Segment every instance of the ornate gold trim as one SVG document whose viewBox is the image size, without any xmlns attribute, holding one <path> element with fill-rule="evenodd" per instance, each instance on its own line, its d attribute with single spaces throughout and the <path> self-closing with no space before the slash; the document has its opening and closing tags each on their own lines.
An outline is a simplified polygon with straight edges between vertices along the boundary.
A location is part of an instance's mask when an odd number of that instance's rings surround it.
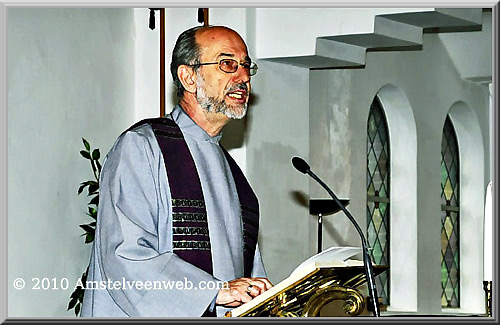
<svg viewBox="0 0 500 325">
<path fill-rule="evenodd" d="M 316 317 L 320 315 L 320 312 L 324 305 L 336 300 L 341 300 L 345 302 L 343 308 L 346 314 L 350 316 L 356 316 L 362 313 L 365 307 L 365 303 L 363 297 L 358 290 L 339 286 L 333 286 L 329 287 L 326 287 L 319 290 L 309 299 L 302 311 L 302 317 Z"/>
</svg>

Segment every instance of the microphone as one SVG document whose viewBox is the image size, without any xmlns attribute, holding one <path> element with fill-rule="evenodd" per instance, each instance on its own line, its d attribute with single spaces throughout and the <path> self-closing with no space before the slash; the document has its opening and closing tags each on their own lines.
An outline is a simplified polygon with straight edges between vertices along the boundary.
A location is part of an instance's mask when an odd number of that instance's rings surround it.
<svg viewBox="0 0 500 325">
<path fill-rule="evenodd" d="M 310 167 L 307 163 L 306 161 L 299 157 L 293 157 L 292 159 L 292 163 L 295 168 L 300 172 L 304 174 L 308 173 L 310 171 Z"/>
<path fill-rule="evenodd" d="M 380 317 L 380 313 L 378 303 L 378 297 L 374 277 L 371 259 L 365 237 L 358 223 L 333 192 L 318 176 L 311 171 L 308 163 L 302 158 L 296 156 L 292 158 L 292 165 L 300 172 L 304 174 L 308 174 L 324 188 L 335 201 L 348 218 L 353 224 L 357 231 L 361 239 L 363 254 L 363 262 L 367 279 L 368 287 L 371 299 L 372 299 L 373 313 L 375 317 Z"/>
</svg>

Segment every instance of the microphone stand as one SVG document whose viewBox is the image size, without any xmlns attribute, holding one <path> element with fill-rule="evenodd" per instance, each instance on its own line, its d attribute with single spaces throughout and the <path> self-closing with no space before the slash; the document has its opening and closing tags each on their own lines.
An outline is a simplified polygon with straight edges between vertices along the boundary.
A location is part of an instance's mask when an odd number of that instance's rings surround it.
<svg viewBox="0 0 500 325">
<path fill-rule="evenodd" d="M 353 224 L 360 236 L 362 244 L 363 252 L 363 258 L 365 270 L 367 278 L 367 282 L 370 294 L 372 301 L 373 313 L 375 317 L 380 317 L 380 312 L 378 302 L 378 297 L 374 278 L 373 267 L 370 255 L 368 251 L 368 247 L 363 233 L 358 224 L 353 217 L 337 197 L 323 181 L 318 177 L 308 168 L 305 172 L 311 176 L 315 180 L 324 188 L 335 201 L 341 209 Z"/>
</svg>

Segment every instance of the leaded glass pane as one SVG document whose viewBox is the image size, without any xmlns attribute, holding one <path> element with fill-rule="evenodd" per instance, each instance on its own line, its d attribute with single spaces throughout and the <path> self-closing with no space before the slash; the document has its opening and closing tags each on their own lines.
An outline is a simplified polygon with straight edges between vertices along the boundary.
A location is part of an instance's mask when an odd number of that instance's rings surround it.
<svg viewBox="0 0 500 325">
<path fill-rule="evenodd" d="M 442 150 L 441 157 L 441 202 L 442 206 L 441 217 L 441 251 L 442 255 L 441 272 L 442 296 L 441 302 L 443 307 L 450 308 L 457 308 L 460 306 L 459 295 L 459 282 L 460 278 L 459 257 L 459 167 L 458 146 L 454 128 L 448 116 L 444 126 L 441 146 Z"/>
<path fill-rule="evenodd" d="M 376 97 L 371 106 L 367 126 L 368 131 L 367 145 L 367 240 L 373 263 L 380 265 L 386 265 L 390 266 L 389 254 L 390 250 L 389 245 L 389 204 L 390 191 L 389 187 L 390 175 L 390 159 L 389 138 L 386 120 L 381 105 Z M 376 284 L 382 304 L 389 305 L 389 270 L 376 277 Z"/>
</svg>

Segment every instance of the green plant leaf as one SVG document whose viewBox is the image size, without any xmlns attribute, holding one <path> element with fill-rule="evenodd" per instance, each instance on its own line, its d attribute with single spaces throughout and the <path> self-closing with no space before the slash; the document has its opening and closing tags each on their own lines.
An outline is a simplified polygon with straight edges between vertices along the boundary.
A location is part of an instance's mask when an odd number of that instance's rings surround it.
<svg viewBox="0 0 500 325">
<path fill-rule="evenodd" d="M 96 230 L 87 224 L 84 224 L 79 226 L 84 230 L 89 233 L 92 233 Z"/>
<path fill-rule="evenodd" d="M 78 316 L 80 311 L 81 304 L 80 303 L 76 305 L 75 310 L 75 315 Z"/>
<path fill-rule="evenodd" d="M 88 192 L 89 193 L 88 196 L 92 195 L 97 191 L 98 191 L 99 188 L 97 183 L 95 181 L 94 183 L 89 185 Z"/>
<path fill-rule="evenodd" d="M 86 283 L 87 278 L 89 269 L 90 267 L 90 263 L 87 267 L 86 271 L 82 274 L 82 283 Z"/>
<path fill-rule="evenodd" d="M 83 303 L 84 294 L 84 290 L 81 290 L 81 291 L 78 296 L 78 298 L 79 302 Z"/>
<path fill-rule="evenodd" d="M 78 195 L 80 195 L 83 191 L 85 188 L 86 186 L 87 188 L 88 184 L 83 184 L 79 187 L 78 191 Z"/>
<path fill-rule="evenodd" d="M 97 220 L 97 214 L 93 214 L 87 213 L 87 215 L 96 220 Z"/>
<path fill-rule="evenodd" d="M 94 175 L 95 181 L 91 180 L 80 183 L 78 191 L 78 195 L 81 194 L 88 186 L 88 196 L 94 196 L 88 204 L 89 205 L 95 205 L 96 208 L 89 206 L 87 214 L 95 220 L 97 219 L 97 207 L 99 199 L 99 176 L 102 167 L 98 160 L 100 159 L 100 152 L 98 148 L 91 151 L 90 143 L 84 138 L 82 136 L 82 141 L 86 150 L 81 150 L 80 153 L 85 159 L 89 159 Z M 77 286 L 71 295 L 69 304 L 68 305 L 68 310 L 74 307 L 75 315 L 79 315 L 81 306 L 83 302 L 84 294 L 85 289 L 81 286 Z M 80 236 L 85 236 L 85 243 L 87 244 L 93 242 L 95 237 L 95 233 L 96 221 L 94 221 L 88 224 L 78 225 L 86 232 Z M 86 271 L 82 274 L 81 281 L 85 285 L 90 265 L 88 265 Z"/>
<path fill-rule="evenodd" d="M 98 205 L 99 201 L 99 197 L 98 195 L 93 198 L 92 199 L 88 204 L 88 205 L 92 205 L 93 204 Z"/>
<path fill-rule="evenodd" d="M 94 234 L 87 233 L 86 240 L 85 238 L 85 243 L 91 243 L 94 239 Z"/>
<path fill-rule="evenodd" d="M 99 149 L 94 149 L 92 153 L 92 159 L 94 160 L 98 160 L 100 157 L 100 153 Z"/>
<path fill-rule="evenodd" d="M 76 297 L 72 299 L 71 299 L 68 305 L 67 311 L 68 310 L 69 310 L 73 308 L 74 308 L 74 307 L 77 302 L 77 297 Z"/>
<path fill-rule="evenodd" d="M 90 151 L 90 145 L 87 140 L 82 137 L 82 140 L 85 147 L 87 151 Z"/>
<path fill-rule="evenodd" d="M 78 285 L 72 293 L 70 297 L 71 298 L 77 298 L 80 290 L 81 290 L 83 289 L 79 286 Z"/>
<path fill-rule="evenodd" d="M 91 159 L 90 153 L 87 151 L 81 150 L 80 153 L 83 157 L 87 159 Z"/>
<path fill-rule="evenodd" d="M 90 207 L 88 208 L 88 212 L 87 214 L 91 217 L 95 219 L 97 219 L 97 209 L 93 208 L 94 207 Z"/>
</svg>

